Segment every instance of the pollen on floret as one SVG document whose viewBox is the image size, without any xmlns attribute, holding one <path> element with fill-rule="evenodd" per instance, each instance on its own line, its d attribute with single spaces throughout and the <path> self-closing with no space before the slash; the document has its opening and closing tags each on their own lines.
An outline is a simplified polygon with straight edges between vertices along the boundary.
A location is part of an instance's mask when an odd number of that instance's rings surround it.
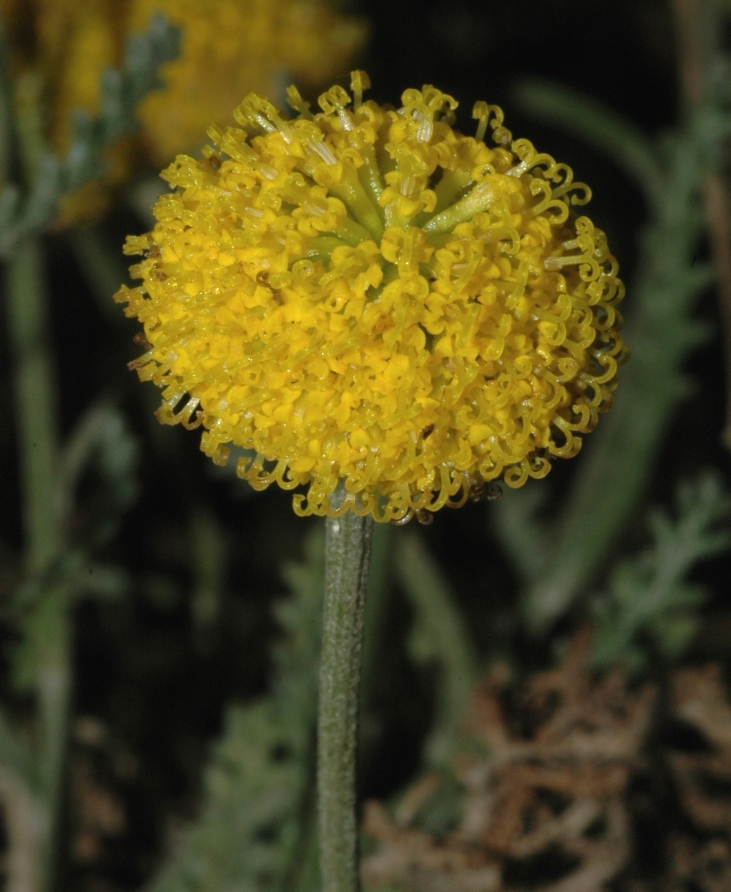
<svg viewBox="0 0 731 892">
<path fill-rule="evenodd" d="M 610 403 L 619 365 L 626 357 L 617 305 L 625 292 L 603 232 L 577 210 L 591 198 L 587 186 L 574 182 L 571 169 L 509 133 L 498 106 L 475 103 L 476 135 L 462 135 L 453 128 L 456 100 L 431 86 L 405 91 L 398 109 L 362 97 L 370 85 L 365 71 L 352 73 L 350 93 L 338 84 L 321 95 L 315 111 L 293 86 L 286 93 L 293 115 L 250 93 L 235 111 L 240 127 L 211 127 L 213 144 L 198 161 L 181 156 L 164 173 L 174 192 L 159 199 L 153 233 L 129 240 L 125 251 L 145 255 L 132 271 L 143 282 L 116 295 L 143 324 L 148 352 L 136 362 L 139 375 L 163 388 L 162 422 L 203 427 L 202 450 L 216 462 L 225 464 L 232 446 L 243 451 L 236 472 L 258 490 L 274 484 L 296 491 L 293 507 L 298 514 L 337 515 L 348 509 L 382 521 L 429 520 L 438 509 L 493 496 L 498 480 L 514 487 L 547 474 L 554 459 L 573 457 Z"/>
</svg>

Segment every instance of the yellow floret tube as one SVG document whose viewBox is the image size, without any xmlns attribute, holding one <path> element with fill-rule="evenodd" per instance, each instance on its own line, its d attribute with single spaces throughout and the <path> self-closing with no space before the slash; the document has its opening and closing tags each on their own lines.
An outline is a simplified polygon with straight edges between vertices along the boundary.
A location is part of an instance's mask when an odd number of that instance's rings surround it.
<svg viewBox="0 0 731 892">
<path fill-rule="evenodd" d="M 292 490 L 297 514 L 339 516 L 348 511 L 380 521 L 427 519 L 442 506 L 457 506 L 495 480 L 515 487 L 547 474 L 555 457 L 571 458 L 611 402 L 618 366 L 627 354 L 619 334 L 622 321 L 616 306 L 625 292 L 605 236 L 580 210 L 590 199 L 589 187 L 573 181 L 572 170 L 506 130 L 499 107 L 476 103 L 477 137 L 464 136 L 453 128 L 456 100 L 431 86 L 404 91 L 399 109 L 362 99 L 369 80 L 363 71 L 352 73 L 352 96 L 339 85 L 322 94 L 315 113 L 293 87 L 288 91 L 293 117 L 251 93 L 235 111 L 239 127 L 211 127 L 211 144 L 198 160 L 182 155 L 162 174 L 173 189 L 155 205 L 156 226 L 149 234 L 129 238 L 125 251 L 144 257 L 131 271 L 142 282 L 115 295 L 143 324 L 149 350 L 133 365 L 163 390 L 162 422 L 203 427 L 202 450 L 218 463 L 226 463 L 232 446 L 245 451 L 236 472 L 259 490 L 273 484 Z"/>
</svg>

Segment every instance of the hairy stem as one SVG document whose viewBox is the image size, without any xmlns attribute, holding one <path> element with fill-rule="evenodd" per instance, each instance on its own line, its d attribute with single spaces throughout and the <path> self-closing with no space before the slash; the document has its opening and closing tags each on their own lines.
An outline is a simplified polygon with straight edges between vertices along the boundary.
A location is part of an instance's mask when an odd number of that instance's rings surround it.
<svg viewBox="0 0 731 892">
<path fill-rule="evenodd" d="M 355 892 L 359 887 L 357 856 L 357 833 L 355 792 L 359 686 L 360 682 L 365 611 L 372 519 L 359 517 L 347 511 L 342 517 L 327 519 L 326 538 L 325 591 L 318 724 L 318 795 L 321 885 L 322 892 Z"/>
</svg>

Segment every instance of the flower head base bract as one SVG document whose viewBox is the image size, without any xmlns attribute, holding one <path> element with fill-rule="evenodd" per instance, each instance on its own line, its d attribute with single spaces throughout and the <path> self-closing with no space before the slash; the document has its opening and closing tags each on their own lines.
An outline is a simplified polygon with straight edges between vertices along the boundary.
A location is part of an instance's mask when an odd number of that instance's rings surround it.
<svg viewBox="0 0 731 892">
<path fill-rule="evenodd" d="M 431 86 L 406 90 L 398 110 L 361 99 L 368 76 L 353 72 L 350 95 L 338 85 L 319 97 L 321 112 L 314 115 L 293 86 L 287 96 L 297 115 L 290 119 L 259 96 L 250 93 L 234 113 L 241 127 L 210 128 L 212 142 L 199 161 L 182 155 L 162 174 L 175 191 L 160 198 L 154 210 L 158 223 L 150 234 L 128 238 L 124 251 L 145 256 L 131 271 L 143 284 L 115 295 L 143 323 L 150 350 L 131 365 L 164 390 L 160 421 L 204 428 L 201 447 L 216 463 L 226 463 L 232 445 L 243 449 L 236 471 L 256 489 L 307 487 L 293 498 L 297 514 L 335 515 L 347 510 L 394 522 L 460 504 L 489 481 L 503 480 L 514 488 L 548 473 L 553 457 L 574 457 L 601 412 L 609 408 L 619 362 L 625 355 L 616 307 L 624 290 L 603 232 L 572 209 L 589 201 L 589 188 L 573 182 L 572 170 L 505 130 L 500 108 L 476 103 L 477 137 L 462 136 L 452 128 L 456 101 Z M 482 141 L 489 128 L 494 146 Z"/>
</svg>

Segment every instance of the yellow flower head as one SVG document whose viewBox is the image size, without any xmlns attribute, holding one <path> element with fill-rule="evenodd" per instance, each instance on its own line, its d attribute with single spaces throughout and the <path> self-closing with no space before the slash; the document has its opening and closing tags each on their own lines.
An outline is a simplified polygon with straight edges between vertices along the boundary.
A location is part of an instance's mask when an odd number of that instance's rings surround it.
<svg viewBox="0 0 731 892">
<path fill-rule="evenodd" d="M 226 463 L 232 445 L 241 449 L 236 472 L 258 489 L 307 487 L 293 498 L 297 514 L 335 515 L 349 509 L 382 520 L 403 520 L 463 502 L 486 482 L 502 479 L 513 488 L 549 472 L 553 456 L 572 457 L 610 402 L 619 360 L 624 356 L 617 305 L 624 291 L 603 233 L 571 209 L 590 200 L 588 187 L 573 182 L 572 170 L 505 130 L 500 108 L 476 103 L 477 137 L 462 136 L 452 128 L 455 100 L 431 86 L 405 91 L 398 110 L 362 100 L 367 75 L 353 72 L 350 95 L 338 85 L 319 97 L 320 113 L 312 115 L 294 86 L 287 93 L 297 115 L 290 119 L 258 95 L 249 94 L 234 113 L 241 127 L 213 127 L 201 160 L 181 156 L 162 174 L 175 191 L 160 198 L 154 210 L 158 223 L 150 234 L 128 238 L 125 253 L 145 256 L 131 271 L 143 284 L 115 295 L 143 323 L 150 350 L 132 365 L 164 389 L 160 421 L 203 427 L 202 450 L 218 463 Z M 482 141 L 489 126 L 494 146 Z"/>
</svg>

